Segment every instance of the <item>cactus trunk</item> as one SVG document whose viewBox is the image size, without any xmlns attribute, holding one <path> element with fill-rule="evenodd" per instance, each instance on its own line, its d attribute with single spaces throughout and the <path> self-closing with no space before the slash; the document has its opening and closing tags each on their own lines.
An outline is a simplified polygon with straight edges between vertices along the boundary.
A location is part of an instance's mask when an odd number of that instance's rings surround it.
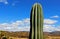
<svg viewBox="0 0 60 39">
<path fill-rule="evenodd" d="M 36 3 L 37 4 L 34 4 L 31 11 L 30 20 L 30 39 L 43 39 L 43 17 L 42 8 L 40 4 Z"/>
</svg>

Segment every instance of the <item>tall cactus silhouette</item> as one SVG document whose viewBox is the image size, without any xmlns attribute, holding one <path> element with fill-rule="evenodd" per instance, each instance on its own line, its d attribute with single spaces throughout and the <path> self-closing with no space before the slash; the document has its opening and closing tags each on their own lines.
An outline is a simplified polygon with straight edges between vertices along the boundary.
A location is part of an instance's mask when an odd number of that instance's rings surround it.
<svg viewBox="0 0 60 39">
<path fill-rule="evenodd" d="M 42 7 L 39 3 L 35 3 L 32 8 L 30 18 L 30 34 L 29 39 L 43 39 L 43 18 Z"/>
</svg>

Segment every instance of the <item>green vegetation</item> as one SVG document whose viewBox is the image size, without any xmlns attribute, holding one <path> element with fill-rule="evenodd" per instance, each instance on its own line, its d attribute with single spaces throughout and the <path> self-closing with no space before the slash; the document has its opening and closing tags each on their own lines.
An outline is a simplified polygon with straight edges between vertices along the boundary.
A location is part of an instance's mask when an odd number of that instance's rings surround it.
<svg viewBox="0 0 60 39">
<path fill-rule="evenodd" d="M 31 25 L 30 30 L 30 37 L 29 35 L 30 39 L 43 39 L 43 18 L 42 7 L 39 3 L 35 3 L 32 8 L 31 12 L 30 23 L 30 27 Z"/>
</svg>

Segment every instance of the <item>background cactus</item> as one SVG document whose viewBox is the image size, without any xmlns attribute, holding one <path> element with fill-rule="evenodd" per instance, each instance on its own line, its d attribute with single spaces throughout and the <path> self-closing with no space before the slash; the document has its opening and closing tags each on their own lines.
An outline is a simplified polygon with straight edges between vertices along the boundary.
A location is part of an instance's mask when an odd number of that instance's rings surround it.
<svg viewBox="0 0 60 39">
<path fill-rule="evenodd" d="M 35 3 L 32 8 L 30 18 L 30 38 L 28 39 L 43 39 L 43 18 L 42 7 L 39 3 Z"/>
</svg>

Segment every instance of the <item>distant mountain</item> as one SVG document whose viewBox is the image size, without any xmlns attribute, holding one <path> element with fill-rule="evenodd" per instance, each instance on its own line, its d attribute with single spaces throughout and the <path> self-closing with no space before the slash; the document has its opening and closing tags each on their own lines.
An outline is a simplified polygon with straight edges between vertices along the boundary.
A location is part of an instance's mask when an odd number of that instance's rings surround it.
<svg viewBox="0 0 60 39">
<path fill-rule="evenodd" d="M 44 35 L 56 36 L 60 36 L 60 31 L 56 31 L 52 32 L 44 32 Z"/>
</svg>

